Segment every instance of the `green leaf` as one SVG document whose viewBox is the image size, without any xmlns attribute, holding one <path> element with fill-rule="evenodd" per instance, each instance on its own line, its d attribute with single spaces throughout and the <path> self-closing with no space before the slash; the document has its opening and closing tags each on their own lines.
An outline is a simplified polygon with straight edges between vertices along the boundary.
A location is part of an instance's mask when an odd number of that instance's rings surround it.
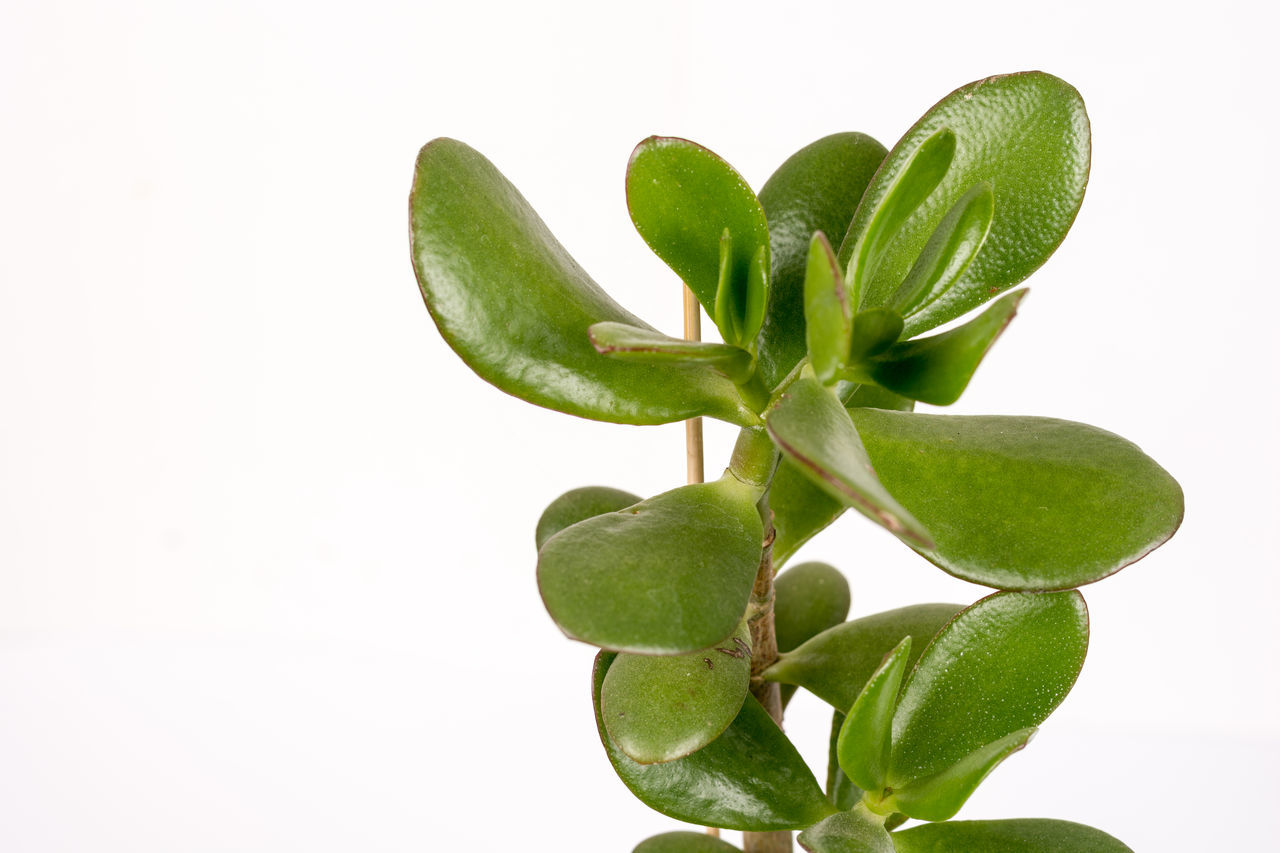
<svg viewBox="0 0 1280 853">
<path fill-rule="evenodd" d="M 730 475 L 713 482 L 678 487 L 618 512 L 595 516 L 565 529 L 548 540 L 538 554 L 538 583 L 549 614 L 569 637 L 610 649 L 646 654 L 682 654 L 709 647 L 733 633 L 743 615 L 761 556 L 763 530 L 756 504 L 761 493 Z"/>
<path fill-rule="evenodd" d="M 1088 642 L 1088 618 L 1084 600 L 1077 590 L 1049 593 L 1003 592 L 986 597 L 963 611 L 934 638 L 917 663 L 904 686 L 893 720 L 893 747 L 886 783 L 895 790 L 945 770 L 975 751 L 1020 730 L 1039 725 L 1066 696 L 1083 665 Z"/>
<path fill-rule="evenodd" d="M 438 139 L 423 147 L 418 157 L 410 203 L 413 264 L 425 302 L 444 339 L 476 373 L 505 392 L 538 405 L 592 419 L 635 424 L 667 423 L 703 414 L 745 426 L 759 421 L 743 403 L 732 382 L 713 369 L 688 370 L 602 358 L 591 345 L 586 330 L 594 323 L 610 320 L 644 328 L 644 323 L 620 307 L 573 260 L 515 188 L 480 154 L 456 140 Z"/>
<path fill-rule="evenodd" d="M 1057 853 L 1134 853 L 1131 849 L 1113 837 L 1099 830 L 1073 822 L 1047 819 L 1014 819 L 987 821 L 967 821 L 927 824 L 893 833 L 892 837 L 897 853 L 1043 853 L 1048 850 Z"/>
<path fill-rule="evenodd" d="M 865 809 L 857 808 L 835 814 L 800 833 L 797 839 L 802 848 L 813 853 L 895 853 L 891 838 L 882 821 L 870 815 Z"/>
<path fill-rule="evenodd" d="M 776 446 L 812 481 L 833 498 L 856 509 L 897 535 L 923 547 L 931 547 L 929 532 L 906 511 L 881 484 L 867 457 L 857 432 L 837 397 L 812 377 L 802 377 L 791 384 L 766 417 L 766 427 Z"/>
<path fill-rule="evenodd" d="M 674 831 L 653 836 L 643 841 L 634 849 L 632 853 L 741 853 L 740 849 L 718 838 L 705 833 L 685 831 Z"/>
<path fill-rule="evenodd" d="M 1024 748 L 1036 731 L 1035 727 L 1028 727 L 1014 732 L 998 740 L 979 748 L 948 768 L 932 776 L 910 782 L 905 787 L 892 791 L 891 798 L 893 808 L 909 817 L 933 821 L 946 820 L 954 816 L 989 773 L 1009 755 Z"/>
<path fill-rule="evenodd" d="M 758 318 L 762 323 L 767 297 L 767 277 L 761 278 L 759 267 L 769 269 L 769 232 L 763 208 L 748 184 L 729 164 L 709 150 L 685 139 L 653 136 L 638 145 L 631 156 L 626 175 L 627 200 L 633 223 L 647 244 L 681 277 L 719 326 L 728 344 L 752 341 L 760 327 L 750 328 Z M 716 300 L 721 280 L 722 236 L 727 232 L 726 293 L 732 294 L 732 305 Z M 740 329 L 721 325 L 721 317 L 739 316 L 745 325 Z"/>
<path fill-rule="evenodd" d="M 897 394 L 934 405 L 949 405 L 959 398 L 991 346 L 1015 315 L 1019 304 L 1028 291 L 1024 289 L 1005 296 L 968 323 L 935 336 L 898 343 L 862 367 L 868 377 L 880 386 Z"/>
<path fill-rule="evenodd" d="M 804 325 L 810 363 L 818 380 L 824 384 L 831 384 L 840 370 L 847 364 L 853 339 L 854 322 L 851 295 L 845 285 L 844 277 L 828 240 L 822 232 L 816 232 L 812 240 L 804 283 Z"/>
<path fill-rule="evenodd" d="M 842 248 L 840 259 L 847 262 L 852 260 L 847 274 L 854 292 L 855 308 L 883 306 L 883 301 L 868 301 L 866 291 L 868 283 L 872 282 L 888 250 L 906 223 L 946 176 L 956 150 L 956 137 L 949 128 L 941 127 L 927 137 L 916 142 L 901 169 L 894 175 L 890 186 L 875 200 L 865 227 L 858 232 L 848 256 Z M 868 190 L 880 184 L 884 169 L 883 165 Z M 865 195 L 859 211 L 871 201 Z M 856 213 L 852 228 L 858 224 L 860 216 Z M 852 229 L 847 237 L 855 237 Z"/>
<path fill-rule="evenodd" d="M 976 183 L 989 182 L 994 192 L 994 215 L 987 238 L 972 262 L 954 282 L 906 322 L 907 338 L 962 315 L 1028 277 L 1059 246 L 1080 207 L 1089 170 L 1089 124 L 1081 97 L 1068 83 L 1039 71 L 987 78 L 961 87 L 929 110 L 895 146 L 868 187 L 840 253 L 842 263 L 853 257 L 854 246 L 872 230 L 879 210 L 892 193 L 918 147 L 944 127 L 955 133 L 956 151 L 943 180 L 898 232 L 872 277 L 864 283 L 862 308 L 889 304 L 942 219 Z"/>
<path fill-rule="evenodd" d="M 670 337 L 651 329 L 611 322 L 593 324 L 588 331 L 592 344 L 599 353 L 615 358 L 645 363 L 665 363 L 677 366 L 697 365 L 704 364 L 714 367 L 735 381 L 744 381 L 749 377 L 752 367 L 750 354 L 740 348 L 723 343 L 692 341 Z"/>
<path fill-rule="evenodd" d="M 744 620 L 732 636 L 713 647 L 687 655 L 667 656 L 620 654 L 609 669 L 601 692 L 601 714 L 612 742 L 628 756 L 642 765 L 675 760 L 702 748 L 719 736 L 738 714 L 748 690 L 752 656 L 751 635 Z"/>
<path fill-rule="evenodd" d="M 839 736 L 846 716 L 839 710 L 834 710 L 829 738 L 828 759 L 828 770 L 826 784 L 826 791 L 829 799 L 843 812 L 851 809 L 862 799 L 863 791 L 850 780 L 839 765 L 838 750 Z"/>
<path fill-rule="evenodd" d="M 899 692 L 910 654 L 912 639 L 908 636 L 901 641 L 872 675 L 847 713 L 837 744 L 837 753 L 840 766 L 852 782 L 867 791 L 883 790 L 889 764 L 891 741 L 891 726 Z"/>
<path fill-rule="evenodd" d="M 912 638 L 912 651 L 906 666 L 911 667 L 934 635 L 962 609 L 958 604 L 919 604 L 875 614 L 844 623 L 821 633 L 792 651 L 784 654 L 762 674 L 765 680 L 802 686 L 843 713 L 850 708 L 871 676 L 887 655 L 906 637 Z"/>
<path fill-rule="evenodd" d="M 803 285 L 813 233 L 820 231 L 836 240 L 845 234 L 862 193 L 887 152 L 881 144 L 865 134 L 849 132 L 824 137 L 803 148 L 786 160 L 763 186 L 758 197 L 767 215 L 772 259 L 772 270 L 768 309 L 759 342 L 759 371 L 766 387 L 774 389 L 806 354 L 805 326 L 803 312 Z"/>
<path fill-rule="evenodd" d="M 937 546 L 919 552 L 949 573 L 974 582 L 1005 589 L 1065 589 L 1096 581 L 1141 558 L 1172 536 L 1183 516 L 1183 493 L 1172 477 L 1131 442 L 1091 426 L 1046 418 L 908 414 L 856 408 L 850 413 L 884 487 L 929 529 Z"/>
<path fill-rule="evenodd" d="M 537 549 L 541 548 L 549 538 L 567 527 L 589 518 L 606 513 L 619 511 L 640 502 L 641 498 L 629 492 L 605 486 L 588 486 L 573 489 L 556 498 L 545 509 L 538 521 L 535 534 Z"/>
<path fill-rule="evenodd" d="M 721 736 L 702 749 L 683 758 L 660 764 L 641 765 L 627 757 L 610 739 L 600 716 L 600 691 L 615 654 L 604 652 L 597 654 L 593 676 L 593 698 L 600 737 L 616 773 L 638 799 L 663 814 L 692 823 L 748 831 L 765 831 L 794 829 L 812 825 L 834 811 L 798 752 L 755 698 L 748 695 L 736 719 Z"/>
<path fill-rule="evenodd" d="M 851 602 L 851 595 L 847 580 L 841 572 L 829 564 L 820 562 L 805 562 L 788 568 L 776 576 L 774 616 L 778 652 L 788 652 L 819 633 L 844 622 L 847 617 Z"/>
<path fill-rule="evenodd" d="M 914 409 L 915 401 L 892 393 L 874 384 L 851 384 L 847 391 L 840 395 L 846 408 L 875 408 L 909 412 Z M 842 387 L 837 385 L 838 390 Z"/>
<path fill-rule="evenodd" d="M 890 309 L 877 308 L 857 313 L 854 323 L 854 335 L 851 349 L 846 363 L 853 364 L 882 352 L 897 341 L 903 329 L 903 319 Z"/>
<path fill-rule="evenodd" d="M 967 191 L 943 217 L 890 302 L 890 306 L 904 317 L 914 316 L 952 286 L 968 267 L 987 238 L 994 215 L 994 193 L 990 183 L 981 180 Z"/>
</svg>

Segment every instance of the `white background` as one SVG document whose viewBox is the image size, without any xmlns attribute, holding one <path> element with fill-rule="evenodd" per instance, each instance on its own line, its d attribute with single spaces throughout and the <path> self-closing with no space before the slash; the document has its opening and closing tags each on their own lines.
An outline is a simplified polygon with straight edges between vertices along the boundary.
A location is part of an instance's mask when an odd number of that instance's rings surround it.
<svg viewBox="0 0 1280 853">
<path fill-rule="evenodd" d="M 417 293 L 407 254 L 406 197 L 417 147 L 439 134 L 467 140 L 505 171 L 587 269 L 630 309 L 672 333 L 680 329 L 677 281 L 636 236 L 625 211 L 621 176 L 632 145 L 652 132 L 690 137 L 724 155 L 757 187 L 792 150 L 833 131 L 865 130 L 890 146 L 927 107 L 958 85 L 991 74 L 1039 67 L 1082 91 L 1094 125 L 1094 168 L 1084 207 L 1066 244 L 1031 281 L 1033 293 L 954 412 L 1042 414 L 1091 422 L 1137 441 L 1184 484 L 1188 517 L 1177 538 L 1145 561 L 1087 590 L 1095 632 L 1084 676 L 1032 747 L 996 772 L 960 817 L 1054 816 L 1098 825 L 1142 851 L 1260 850 L 1276 837 L 1280 719 L 1276 673 L 1277 357 L 1275 30 L 1255 4 L 995 3 L 665 3 L 388 4 L 6 2 L 0 17 L 0 848 L 9 851 L 621 851 L 674 823 L 633 800 L 609 768 L 596 739 L 587 690 L 592 650 L 564 639 L 542 610 L 534 582 L 533 525 L 543 505 L 568 487 L 602 482 L 650 495 L 683 481 L 682 428 L 596 424 L 530 407 L 478 381 L 439 339 Z M 840 565 L 853 584 L 855 615 L 924 600 L 974 601 L 984 590 L 945 576 L 860 519 L 848 517 L 802 552 Z M 828 716 L 816 699 L 798 698 L 788 728 L 822 775 Z M 711 426 L 709 470 L 719 470 L 730 431 Z"/>
</svg>

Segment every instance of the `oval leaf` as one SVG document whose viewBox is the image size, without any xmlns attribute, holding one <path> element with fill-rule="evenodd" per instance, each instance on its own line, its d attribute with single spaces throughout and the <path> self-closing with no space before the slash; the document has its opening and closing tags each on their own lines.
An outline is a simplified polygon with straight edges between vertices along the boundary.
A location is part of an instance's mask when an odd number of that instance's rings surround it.
<svg viewBox="0 0 1280 853">
<path fill-rule="evenodd" d="M 1023 853 L 1042 853 L 1047 850 L 1056 853 L 1134 853 L 1129 847 L 1104 832 L 1078 823 L 1047 819 L 1014 819 L 987 821 L 967 821 L 927 824 L 893 833 L 892 837 L 897 853 Z"/>
<path fill-rule="evenodd" d="M 759 199 L 767 216 L 772 260 L 772 271 L 768 307 L 759 344 L 759 370 L 764 384 L 772 390 L 806 354 L 805 326 L 803 312 L 803 285 L 812 235 L 819 231 L 839 240 L 847 231 L 861 196 L 887 151 L 880 143 L 865 134 L 849 132 L 824 137 L 799 150 L 784 162 L 760 190 Z"/>
<path fill-rule="evenodd" d="M 903 677 L 907 667 L 912 641 L 908 635 L 899 643 L 870 678 L 848 712 L 837 742 L 837 755 L 840 766 L 852 782 L 867 791 L 883 790 L 888 769 L 891 743 L 891 726 Z"/>
<path fill-rule="evenodd" d="M 760 493 L 729 475 L 715 482 L 683 486 L 641 502 L 623 511 L 599 515 L 567 528 L 549 539 L 538 553 L 538 584 L 548 611 L 567 636 L 606 648 L 645 654 L 681 654 L 706 648 L 730 636 L 743 616 L 761 556 L 763 530 L 756 504 Z"/>
<path fill-rule="evenodd" d="M 847 617 L 851 602 L 851 593 L 845 576 L 831 565 L 820 562 L 805 562 L 789 568 L 776 576 L 774 613 L 777 648 L 780 653 L 790 651 L 821 632 L 844 622 Z"/>
<path fill-rule="evenodd" d="M 573 489 L 563 494 L 550 503 L 540 517 L 536 527 L 536 543 L 538 550 L 552 536 L 567 527 L 589 518 L 606 513 L 618 511 L 640 502 L 640 497 L 625 491 L 605 486 L 589 486 Z"/>
<path fill-rule="evenodd" d="M 891 307 L 904 317 L 914 316 L 941 294 L 947 291 L 968 267 L 987 238 L 994 215 L 994 194 L 990 183 L 984 181 L 976 184 L 960 198 L 942 219 L 890 302 Z"/>
<path fill-rule="evenodd" d="M 875 614 L 844 623 L 821 633 L 792 651 L 784 654 L 762 674 L 766 680 L 802 686 L 842 712 L 848 711 L 869 679 L 890 652 L 906 637 L 912 638 L 912 652 L 906 664 L 912 666 L 932 637 L 963 608 L 959 604 L 920 604 Z"/>
<path fill-rule="evenodd" d="M 909 414 L 857 408 L 850 413 L 884 487 L 928 528 L 937 545 L 919 552 L 949 573 L 974 582 L 1003 589 L 1064 589 L 1094 582 L 1142 558 L 1172 536 L 1183 518 L 1183 495 L 1176 481 L 1132 442 L 1091 426 L 1048 418 Z"/>
<path fill-rule="evenodd" d="M 853 507 L 897 535 L 928 548 L 931 542 L 927 530 L 901 506 L 879 481 L 846 410 L 835 395 L 810 376 L 794 381 L 766 416 L 766 427 L 776 446 L 814 483 L 844 505 Z"/>
<path fill-rule="evenodd" d="M 610 668 L 602 688 L 601 713 L 610 738 L 619 749 L 638 763 L 647 764 L 676 760 L 702 748 L 719 736 L 738 714 L 748 690 L 751 664 L 751 635 L 744 620 L 732 636 L 713 647 L 689 655 L 665 656 L 619 654 Z"/>
<path fill-rule="evenodd" d="M 641 765 L 627 757 L 610 739 L 601 719 L 600 692 L 608 669 L 616 655 L 604 651 L 597 656 L 593 676 L 593 698 L 599 735 L 615 771 L 637 798 L 660 813 L 692 823 L 748 831 L 790 830 L 812 825 L 834 811 L 798 752 L 755 698 L 748 695 L 736 719 L 722 735 L 706 747 L 686 757 L 662 764 Z"/>
<path fill-rule="evenodd" d="M 954 816 L 989 773 L 1011 754 L 1025 748 L 1036 731 L 1033 726 L 1017 731 L 977 749 L 946 769 L 932 776 L 912 781 L 905 786 L 890 793 L 891 806 L 901 813 L 913 818 L 934 821 L 944 821 Z"/>
<path fill-rule="evenodd" d="M 856 808 L 851 811 L 844 811 L 831 816 L 800 833 L 797 839 L 803 849 L 812 853 L 895 853 L 891 838 L 882 821 L 872 816 L 862 808 Z"/>
<path fill-rule="evenodd" d="M 558 243 L 528 203 L 488 160 L 461 142 L 439 138 L 425 146 L 418 155 L 410 204 L 413 266 L 426 304 L 444 339 L 477 374 L 505 392 L 538 405 L 592 419 L 635 424 L 668 423 L 704 414 L 744 426 L 758 421 L 741 401 L 732 382 L 712 369 L 681 370 L 602 358 L 591 345 L 586 331 L 594 322 L 613 321 L 643 327 L 647 325 L 612 301 Z"/>
<path fill-rule="evenodd" d="M 753 262 L 768 270 L 769 233 L 763 208 L 748 184 L 729 164 L 708 149 L 684 139 L 653 136 L 638 145 L 631 156 L 626 175 L 627 200 L 632 221 L 647 244 L 679 275 L 713 319 L 732 314 L 745 318 L 750 316 L 749 306 L 755 305 L 762 321 L 767 292 L 751 293 L 752 288 L 767 290 L 767 282 L 751 272 Z M 721 278 L 721 240 L 727 231 L 728 256 L 725 263 L 733 305 L 717 311 L 717 292 Z M 758 326 L 743 338 L 721 325 L 727 343 L 740 343 L 754 339 Z"/>
<path fill-rule="evenodd" d="M 939 632 L 922 655 L 903 688 L 893 722 L 893 745 L 886 785 L 895 789 L 945 770 L 975 751 L 1022 729 L 1039 725 L 1066 696 L 1083 665 L 1088 642 L 1088 617 L 1083 597 L 1075 590 L 1055 593 L 996 593 L 970 606 Z"/>
<path fill-rule="evenodd" d="M 704 833 L 685 831 L 676 831 L 657 835 L 643 841 L 634 849 L 632 853 L 741 853 L 740 849 L 718 838 Z"/>
<path fill-rule="evenodd" d="M 839 257 L 846 264 L 853 255 L 854 246 L 871 228 L 877 214 L 921 144 L 944 127 L 955 133 L 956 151 L 945 177 L 896 235 L 871 279 L 864 284 L 862 308 L 888 304 L 946 213 L 978 182 L 990 182 L 994 195 L 994 215 L 986 241 L 967 268 L 950 287 L 907 321 L 908 338 L 963 314 L 1028 277 L 1060 245 L 1082 202 L 1089 169 L 1090 149 L 1088 119 L 1079 93 L 1066 82 L 1039 71 L 986 78 L 959 88 L 928 111 L 893 148 L 866 191 Z"/>
</svg>

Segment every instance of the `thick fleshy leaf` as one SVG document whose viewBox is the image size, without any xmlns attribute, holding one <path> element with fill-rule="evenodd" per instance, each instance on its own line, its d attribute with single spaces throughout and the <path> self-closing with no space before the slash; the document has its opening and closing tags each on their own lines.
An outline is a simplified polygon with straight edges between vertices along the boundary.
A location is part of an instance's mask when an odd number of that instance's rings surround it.
<svg viewBox="0 0 1280 853">
<path fill-rule="evenodd" d="M 870 384 L 849 384 L 847 390 L 843 390 L 843 386 L 838 385 L 837 390 L 846 408 L 875 408 L 909 412 L 914 409 L 915 401 L 892 393 L 876 385 Z"/>
<path fill-rule="evenodd" d="M 601 714 L 612 741 L 622 752 L 643 765 L 678 759 L 706 746 L 724 731 L 737 715 L 748 692 L 752 656 L 750 632 L 744 620 L 732 636 L 712 647 L 688 655 L 664 656 L 620 654 L 610 668 L 602 689 Z"/>
<path fill-rule="evenodd" d="M 804 325 L 810 363 L 818 380 L 824 384 L 831 384 L 840 370 L 847 364 L 853 339 L 854 320 L 852 299 L 830 243 L 822 232 L 816 232 L 812 240 L 804 282 Z"/>
<path fill-rule="evenodd" d="M 744 426 L 758 422 L 727 378 L 711 368 L 677 370 L 667 366 L 624 362 L 600 357 L 586 336 L 589 325 L 608 320 L 645 328 L 646 324 L 616 304 L 565 251 L 527 202 L 488 160 L 466 145 L 451 139 L 438 139 L 423 147 L 418 157 L 410 200 L 412 261 L 424 299 L 443 338 L 476 373 L 505 392 L 538 405 L 592 419 L 635 424 L 666 423 L 704 414 Z"/>
<path fill-rule="evenodd" d="M 959 604 L 919 604 L 871 615 L 842 624 L 823 632 L 780 658 L 762 674 L 766 680 L 802 686 L 843 713 L 851 707 L 869 678 L 888 654 L 906 637 L 912 637 L 912 651 L 906 665 L 912 666 L 934 635 L 963 608 Z"/>
<path fill-rule="evenodd" d="M 862 307 L 886 305 L 895 294 L 943 217 L 976 183 L 989 182 L 994 192 L 994 216 L 987 238 L 971 264 L 948 288 L 907 321 L 906 336 L 911 337 L 963 314 L 1025 279 L 1048 258 L 1065 236 L 1082 202 L 1089 166 L 1089 125 L 1083 102 L 1074 88 L 1058 78 L 1037 71 L 987 78 L 961 87 L 930 109 L 894 147 L 868 187 L 840 253 L 841 262 L 848 263 L 860 238 L 869 231 L 879 210 L 921 144 L 944 127 L 955 133 L 956 151 L 945 177 L 899 231 L 870 280 L 864 283 Z"/>
<path fill-rule="evenodd" d="M 1008 756 L 1026 746 L 1036 731 L 1033 726 L 1017 731 L 977 749 L 954 764 L 932 776 L 912 781 L 902 788 L 894 790 L 891 795 L 894 809 L 913 818 L 934 821 L 943 821 L 953 817 L 990 772 Z"/>
<path fill-rule="evenodd" d="M 847 580 L 839 570 L 829 564 L 820 562 L 805 562 L 793 566 L 778 574 L 775 583 L 775 629 L 778 651 L 784 653 L 792 650 L 819 633 L 844 622 L 848 615 L 851 602 L 851 595 Z"/>
<path fill-rule="evenodd" d="M 879 354 L 891 346 L 900 337 L 903 327 L 903 319 L 890 309 L 876 308 L 857 313 L 854 323 L 855 327 L 852 346 L 846 362 L 851 364 Z"/>
<path fill-rule="evenodd" d="M 567 636 L 606 648 L 644 654 L 681 654 L 707 648 L 732 634 L 745 610 L 760 559 L 763 530 L 756 504 L 761 493 L 729 475 L 713 482 L 683 486 L 641 502 L 622 511 L 596 516 L 566 528 L 548 540 L 538 554 L 538 583 L 548 611 Z"/>
<path fill-rule="evenodd" d="M 975 751 L 1020 730 L 1040 725 L 1066 696 L 1083 666 L 1088 640 L 1088 618 L 1084 600 L 1077 590 L 1048 593 L 1002 592 L 983 599 L 963 611 L 934 637 L 904 684 L 893 722 L 893 747 L 886 783 L 894 789 L 943 771 Z"/>
<path fill-rule="evenodd" d="M 899 395 L 935 405 L 949 405 L 959 399 L 979 365 L 992 345 L 1015 315 L 1019 304 L 1028 291 L 1024 289 L 1005 296 L 968 323 L 937 335 L 898 343 L 861 367 L 872 381 Z"/>
<path fill-rule="evenodd" d="M 829 799 L 842 811 L 846 811 L 854 807 L 861 799 L 863 791 L 850 780 L 839 765 L 838 750 L 839 737 L 845 718 L 842 712 L 835 710 L 833 714 L 832 723 L 829 739 L 828 758 L 828 769 L 826 783 L 826 791 Z"/>
<path fill-rule="evenodd" d="M 552 536 L 569 526 L 598 515 L 621 510 L 640 502 L 641 498 L 629 492 L 605 486 L 587 486 L 573 489 L 559 496 L 548 505 L 537 522 L 535 538 L 538 550 Z"/>
<path fill-rule="evenodd" d="M 864 808 L 854 808 L 831 816 L 800 833 L 797 839 L 803 849 L 812 853 L 895 853 L 893 843 L 882 821 L 870 815 Z"/>
<path fill-rule="evenodd" d="M 912 641 L 910 637 L 905 637 L 872 675 L 847 713 L 837 744 L 839 764 L 851 781 L 865 790 L 882 790 L 888 769 L 890 755 L 892 722 L 903 677 L 907 667 Z"/>
<path fill-rule="evenodd" d="M 994 213 L 994 194 L 990 183 L 982 181 L 970 188 L 943 217 L 888 305 L 904 317 L 913 316 L 946 291 L 968 267 L 988 236 Z"/>
<path fill-rule="evenodd" d="M 781 451 L 801 472 L 833 498 L 858 510 L 900 537 L 926 548 L 931 547 L 931 540 L 926 529 L 904 509 L 880 483 L 862 445 L 858 433 L 836 395 L 809 375 L 793 382 L 766 416 L 766 425 L 770 436 Z"/>
<path fill-rule="evenodd" d="M 775 388 L 806 353 L 805 326 L 803 312 L 803 284 L 812 235 L 819 230 L 835 241 L 844 237 L 863 192 L 887 152 L 881 144 L 865 134 L 849 132 L 824 137 L 804 147 L 787 159 L 763 186 L 758 197 L 768 218 L 772 261 L 772 272 L 768 307 L 759 345 L 759 370 L 766 388 Z"/>
<path fill-rule="evenodd" d="M 740 849 L 720 839 L 701 832 L 676 831 L 659 834 L 646 839 L 633 849 L 633 853 L 741 853 Z"/>
<path fill-rule="evenodd" d="M 705 364 L 716 368 L 735 381 L 745 381 L 749 376 L 751 368 L 751 355 L 744 350 L 724 343 L 696 341 L 670 337 L 651 329 L 619 323 L 606 322 L 592 325 L 589 330 L 591 342 L 598 352 L 609 357 L 647 363 L 668 363 L 675 366 Z"/>
<path fill-rule="evenodd" d="M 1049 851 L 1056 853 L 1133 853 L 1132 849 L 1104 832 L 1078 823 L 1048 819 L 1013 819 L 988 821 L 966 821 L 926 824 L 893 833 L 892 837 L 897 853 L 1042 853 Z"/>
<path fill-rule="evenodd" d="M 604 651 L 597 656 L 593 676 L 593 698 L 599 735 L 615 771 L 635 796 L 650 807 L 670 817 L 697 824 L 749 831 L 787 830 L 810 826 L 835 811 L 795 748 L 755 698 L 748 695 L 737 717 L 719 738 L 691 755 L 667 763 L 643 765 L 633 761 L 612 743 L 600 717 L 600 692 L 608 669 L 617 655 Z"/>
<path fill-rule="evenodd" d="M 648 245 L 681 277 L 713 319 L 724 315 L 724 305 L 717 314 L 717 292 L 721 278 L 721 240 L 727 230 L 730 255 L 726 265 L 734 302 L 733 312 L 745 317 L 754 313 L 762 321 L 767 298 L 767 281 L 752 271 L 753 262 L 768 271 L 769 232 L 763 208 L 748 184 L 728 163 L 706 148 L 684 139 L 654 136 L 640 143 L 632 153 L 626 177 L 627 202 L 634 225 Z M 732 344 L 754 338 L 755 332 L 736 342 L 731 328 L 724 339 Z M 757 257 L 763 247 L 762 259 Z"/>
<path fill-rule="evenodd" d="M 1007 589 L 1064 589 L 1094 582 L 1142 558 L 1172 536 L 1183 518 L 1183 495 L 1176 481 L 1132 442 L 1088 425 L 1047 418 L 908 414 L 861 408 L 849 411 L 884 487 L 928 528 L 937 546 L 919 552 L 949 573 L 985 585 Z"/>
</svg>

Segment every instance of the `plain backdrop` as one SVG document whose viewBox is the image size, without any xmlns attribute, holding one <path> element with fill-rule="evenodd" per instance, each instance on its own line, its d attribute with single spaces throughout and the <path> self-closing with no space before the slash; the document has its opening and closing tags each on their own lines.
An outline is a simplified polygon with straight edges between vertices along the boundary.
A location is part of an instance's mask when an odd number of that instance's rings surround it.
<svg viewBox="0 0 1280 853">
<path fill-rule="evenodd" d="M 525 3 L 77 2 L 6 0 L 0 17 L 0 849 L 7 851 L 625 851 L 648 834 L 677 826 L 633 799 L 608 767 L 595 733 L 587 688 L 592 650 L 564 639 L 543 611 L 534 582 L 533 526 L 544 504 L 568 487 L 599 482 L 650 495 L 683 482 L 683 428 L 598 424 L 531 407 L 479 381 L 441 342 L 417 293 L 408 258 L 406 200 L 416 150 L 433 136 L 459 137 L 483 152 L 519 187 L 583 266 L 631 310 L 670 333 L 680 330 L 678 281 L 635 235 L 624 206 L 622 175 L 632 145 L 653 132 L 689 137 L 722 154 L 757 188 L 790 152 L 832 131 L 864 130 L 890 146 L 927 107 L 960 84 L 995 73 L 1042 68 L 1075 84 L 1093 119 L 1093 173 L 1082 211 L 1064 246 L 1030 282 L 1032 294 L 954 412 L 1046 415 L 1090 422 L 1135 440 L 1183 483 L 1188 513 L 1180 534 L 1148 559 L 1085 591 L 1094 621 L 1090 656 L 1077 687 L 1029 749 L 998 769 L 960 817 L 1052 816 L 1098 825 L 1141 851 L 1262 850 L 1279 835 L 1280 690 L 1277 686 L 1277 312 L 1274 23 L 1261 3 Z M 944 575 L 859 518 L 847 517 L 801 552 L 847 572 L 857 615 L 926 600 L 975 601 L 985 590 Z M 805 695 L 794 702 L 787 729 L 822 775 L 828 712 Z M 709 472 L 722 467 L 732 431 L 709 425 Z"/>
</svg>

